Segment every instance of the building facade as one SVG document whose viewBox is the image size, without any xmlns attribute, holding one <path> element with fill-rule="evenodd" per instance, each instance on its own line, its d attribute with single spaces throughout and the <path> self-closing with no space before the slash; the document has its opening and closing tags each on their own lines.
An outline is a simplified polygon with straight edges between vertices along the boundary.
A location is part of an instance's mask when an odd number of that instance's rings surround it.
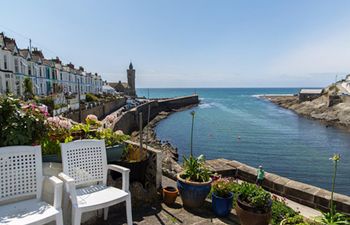
<svg viewBox="0 0 350 225">
<path fill-rule="evenodd" d="M 31 79 L 33 87 L 33 91 L 35 95 L 48 95 L 58 93 L 78 93 L 79 87 L 82 94 L 89 93 L 93 93 L 95 94 L 102 93 L 103 82 L 101 76 L 96 73 L 91 73 L 85 72 L 83 67 L 75 68 L 71 62 L 65 66 L 57 56 L 55 59 L 46 59 L 41 51 L 36 48 L 19 49 L 14 39 L 7 37 L 2 33 L 0 33 L 0 94 L 11 93 L 18 96 L 23 96 L 24 92 L 24 79 L 28 78 Z"/>
</svg>

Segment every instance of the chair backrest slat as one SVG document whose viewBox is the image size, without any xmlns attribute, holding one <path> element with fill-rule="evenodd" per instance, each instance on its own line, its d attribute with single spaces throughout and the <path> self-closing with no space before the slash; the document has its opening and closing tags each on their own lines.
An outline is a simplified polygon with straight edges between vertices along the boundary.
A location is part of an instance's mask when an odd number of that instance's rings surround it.
<svg viewBox="0 0 350 225">
<path fill-rule="evenodd" d="M 107 163 L 105 143 L 104 140 L 80 140 L 76 141 L 67 143 L 61 143 L 62 156 L 63 168 L 63 172 L 74 179 L 76 185 L 80 185 L 89 184 L 93 182 L 101 182 L 106 185 L 107 175 Z"/>
<path fill-rule="evenodd" d="M 42 167 L 41 146 L 10 146 L 8 147 L 1 147 L 0 150 L 0 203 L 14 199 L 29 196 L 36 196 L 36 198 L 41 198 L 42 181 L 43 177 L 42 172 Z"/>
</svg>

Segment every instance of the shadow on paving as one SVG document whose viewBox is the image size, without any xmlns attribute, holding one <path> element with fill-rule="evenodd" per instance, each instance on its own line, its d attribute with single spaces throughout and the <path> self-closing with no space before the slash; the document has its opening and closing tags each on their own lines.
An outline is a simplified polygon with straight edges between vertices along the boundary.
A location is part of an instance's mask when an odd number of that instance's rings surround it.
<svg viewBox="0 0 350 225">
<path fill-rule="evenodd" d="M 193 224 L 199 225 L 222 224 L 226 224 L 239 225 L 238 220 L 235 215 L 231 214 L 226 218 L 217 218 L 211 210 L 211 204 L 207 201 L 201 208 L 195 209 L 187 209 L 183 208 L 179 197 L 174 205 L 170 206 L 165 205 L 164 203 L 158 202 L 152 205 L 149 205 L 136 208 L 133 208 L 133 220 L 134 224 L 143 225 L 173 225 L 182 224 L 186 225 Z M 109 211 L 110 211 L 108 221 L 105 221 L 101 218 L 94 224 L 98 225 L 122 225 L 126 224 L 126 216 L 125 209 L 111 207 Z"/>
</svg>

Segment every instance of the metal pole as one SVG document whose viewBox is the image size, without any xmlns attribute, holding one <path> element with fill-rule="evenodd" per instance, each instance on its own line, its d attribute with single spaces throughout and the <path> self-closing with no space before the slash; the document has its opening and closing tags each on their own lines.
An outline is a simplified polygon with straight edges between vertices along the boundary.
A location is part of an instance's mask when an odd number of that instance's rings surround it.
<svg viewBox="0 0 350 225">
<path fill-rule="evenodd" d="M 151 111 L 151 104 L 152 103 L 148 102 L 148 110 L 147 125 L 147 138 L 146 142 L 148 143 L 149 137 L 149 122 Z"/>
<path fill-rule="evenodd" d="M 81 106 L 80 101 L 81 101 L 80 88 L 80 80 L 78 77 L 78 96 L 79 110 L 79 122 L 81 123 L 82 120 L 81 115 L 82 114 L 81 110 Z"/>
<path fill-rule="evenodd" d="M 149 128 L 150 124 L 149 126 L 150 120 L 150 113 L 151 107 L 150 103 L 151 104 L 149 100 L 149 88 L 148 90 L 148 111 L 147 126 L 147 138 L 146 142 L 148 143 L 150 137 L 149 136 L 149 132 L 150 126 Z"/>
<path fill-rule="evenodd" d="M 193 135 L 194 123 L 195 111 L 193 111 L 191 112 L 192 118 L 192 122 L 191 135 L 190 150 L 190 155 L 192 158 L 193 154 Z"/>
<path fill-rule="evenodd" d="M 139 130 L 140 146 L 140 154 L 142 151 L 143 139 L 142 124 L 143 126 L 142 119 L 142 112 L 140 112 L 139 115 Z"/>
</svg>

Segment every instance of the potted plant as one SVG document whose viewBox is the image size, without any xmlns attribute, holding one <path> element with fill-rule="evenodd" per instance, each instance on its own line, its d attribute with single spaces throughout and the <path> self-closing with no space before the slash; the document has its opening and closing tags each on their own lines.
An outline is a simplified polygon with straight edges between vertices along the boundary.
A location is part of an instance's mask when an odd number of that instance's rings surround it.
<svg viewBox="0 0 350 225">
<path fill-rule="evenodd" d="M 193 208 L 200 207 L 204 203 L 205 199 L 210 192 L 212 179 L 211 178 L 211 173 L 205 165 L 205 159 L 203 154 L 196 158 L 193 155 L 193 133 L 195 113 L 194 111 L 191 112 L 192 120 L 191 132 L 190 141 L 190 157 L 186 158 L 184 155 L 183 171 L 177 175 L 177 187 L 179 191 L 184 207 Z"/>
<path fill-rule="evenodd" d="M 271 209 L 272 203 L 271 194 L 267 192 L 261 187 L 257 186 L 257 185 L 244 182 L 239 189 L 236 207 L 236 212 L 239 219 L 242 225 L 268 225 L 271 218 Z"/>
<path fill-rule="evenodd" d="M 124 132 L 120 131 L 117 131 L 113 132 L 112 129 L 108 128 L 105 128 L 101 129 L 96 132 L 96 137 L 94 138 L 100 139 L 104 139 L 105 141 L 107 157 L 108 164 L 109 163 L 117 161 L 121 161 L 123 153 L 126 146 L 124 142 L 125 141 L 129 139 L 129 136 L 122 133 Z"/>
<path fill-rule="evenodd" d="M 148 160 L 148 155 L 146 149 L 138 147 L 137 145 L 129 144 L 124 147 L 123 153 L 121 159 L 113 162 L 113 163 L 130 169 L 130 172 L 129 176 L 130 182 L 138 181 L 144 185 L 145 185 L 145 172 L 147 168 Z M 119 178 L 122 174 L 112 171 L 111 170 L 111 175 L 113 179 Z"/>
<path fill-rule="evenodd" d="M 194 208 L 200 207 L 204 202 L 210 191 L 212 179 L 210 177 L 211 173 L 208 168 L 206 168 L 204 164 L 205 160 L 204 156 L 201 155 L 197 158 L 190 156 L 188 159 L 184 157 L 184 170 L 177 175 L 177 185 L 182 200 L 185 207 Z"/>
<path fill-rule="evenodd" d="M 176 187 L 168 186 L 164 188 L 163 189 L 163 202 L 168 205 L 172 205 L 175 202 L 178 195 L 178 189 Z"/>
<path fill-rule="evenodd" d="M 232 183 L 229 179 L 225 178 L 220 178 L 218 179 L 212 183 L 212 208 L 215 214 L 216 215 L 220 217 L 224 217 L 228 215 L 230 212 L 232 208 L 233 200 L 233 194 L 231 190 L 232 184 Z"/>
</svg>

